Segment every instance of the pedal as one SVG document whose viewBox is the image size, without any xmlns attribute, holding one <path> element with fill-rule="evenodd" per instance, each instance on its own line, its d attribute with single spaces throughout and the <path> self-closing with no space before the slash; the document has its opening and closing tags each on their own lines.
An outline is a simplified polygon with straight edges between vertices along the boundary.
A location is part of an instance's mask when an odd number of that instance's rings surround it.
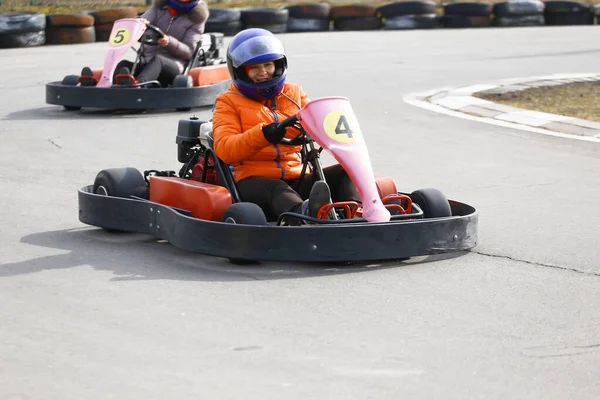
<svg viewBox="0 0 600 400">
<path fill-rule="evenodd" d="M 117 74 L 114 79 L 116 84 L 122 86 L 132 86 L 137 84 L 138 83 L 134 76 L 131 74 Z"/>
</svg>

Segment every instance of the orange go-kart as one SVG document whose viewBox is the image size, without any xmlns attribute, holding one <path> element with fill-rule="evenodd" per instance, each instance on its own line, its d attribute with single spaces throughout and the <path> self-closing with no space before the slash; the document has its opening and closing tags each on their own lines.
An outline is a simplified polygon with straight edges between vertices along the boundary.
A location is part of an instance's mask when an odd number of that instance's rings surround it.
<svg viewBox="0 0 600 400">
<path fill-rule="evenodd" d="M 178 159 L 183 165 L 178 172 L 146 170 L 143 174 L 137 168 L 113 168 L 100 171 L 92 184 L 79 189 L 79 219 L 84 223 L 110 230 L 144 233 L 167 240 L 175 246 L 203 254 L 226 257 L 233 261 L 260 260 L 334 262 L 394 259 L 471 249 L 477 243 L 478 210 L 468 204 L 448 199 L 439 189 L 429 188 L 399 193 L 392 178 L 373 173 L 365 142 L 355 116 L 346 98 L 330 97 L 313 100 L 297 114 L 281 122 L 279 126 L 294 127 L 300 131 L 298 137 L 281 139 L 283 144 L 301 145 L 304 166 L 310 166 L 319 180 L 325 180 L 319 154 L 324 148 L 337 159 L 356 186 L 362 202 L 336 202 L 322 206 L 316 218 L 288 211 L 276 217 L 253 203 L 245 202 L 238 193 L 231 167 L 218 158 L 214 152 L 211 121 L 202 121 L 195 117 L 180 120 L 176 139 Z"/>
</svg>

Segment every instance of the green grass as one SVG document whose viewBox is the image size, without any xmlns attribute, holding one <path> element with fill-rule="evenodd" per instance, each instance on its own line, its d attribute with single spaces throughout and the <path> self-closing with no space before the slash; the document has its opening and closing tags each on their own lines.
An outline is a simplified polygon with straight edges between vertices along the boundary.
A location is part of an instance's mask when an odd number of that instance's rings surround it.
<svg viewBox="0 0 600 400">
<path fill-rule="evenodd" d="M 47 14 L 69 13 L 78 12 L 84 10 L 97 10 L 131 6 L 136 8 L 140 12 L 147 10 L 150 6 L 146 4 L 146 0 L 127 0 L 123 1 L 113 0 L 0 0 L 0 12 L 10 12 L 14 11 L 27 12 L 41 12 Z M 296 4 L 309 3 L 317 3 L 324 0 L 292 0 L 288 1 L 270 0 L 208 0 L 209 8 L 258 6 L 263 7 L 279 7 Z M 378 0 L 364 1 L 342 0 L 329 0 L 325 1 L 331 5 L 358 4 L 371 4 L 377 6 L 393 2 L 392 0 L 388 1 Z M 439 2 L 442 0 L 435 0 Z"/>
</svg>

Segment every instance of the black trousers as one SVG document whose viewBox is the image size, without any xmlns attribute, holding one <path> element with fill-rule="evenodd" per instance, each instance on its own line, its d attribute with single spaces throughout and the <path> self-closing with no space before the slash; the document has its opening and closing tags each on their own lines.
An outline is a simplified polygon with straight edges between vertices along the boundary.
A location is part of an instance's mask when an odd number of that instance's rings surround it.
<svg viewBox="0 0 600 400">
<path fill-rule="evenodd" d="M 302 180 L 296 179 L 284 181 L 280 179 L 255 176 L 247 177 L 237 183 L 238 192 L 243 201 L 250 202 L 257 204 L 267 213 L 271 212 L 276 216 L 289 211 L 300 213 L 303 200 L 307 199 L 313 185 L 317 178 L 314 174 L 307 174 Z M 327 167 L 323 168 L 325 179 L 330 188 L 332 201 L 355 201 L 361 205 L 360 197 L 356 188 L 343 168 L 338 163 Z"/>
<path fill-rule="evenodd" d="M 180 73 L 178 64 L 173 60 L 161 55 L 157 55 L 145 64 L 138 64 L 136 71 L 132 71 L 132 73 L 140 83 L 154 80 L 158 80 L 163 87 L 165 87 L 173 82 L 174 78 Z M 120 68 L 125 67 L 131 70 L 133 66 L 133 62 L 127 60 L 123 60 L 118 63 L 114 73 L 117 74 Z"/>
</svg>

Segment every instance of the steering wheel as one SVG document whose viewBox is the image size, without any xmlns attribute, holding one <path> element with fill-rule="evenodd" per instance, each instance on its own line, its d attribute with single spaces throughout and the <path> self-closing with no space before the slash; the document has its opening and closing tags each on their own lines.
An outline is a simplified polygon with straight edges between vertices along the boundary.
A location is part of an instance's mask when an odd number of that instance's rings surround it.
<svg viewBox="0 0 600 400">
<path fill-rule="evenodd" d="M 306 136 L 304 132 L 301 128 L 296 125 L 298 121 L 297 115 L 293 115 L 283 120 L 280 124 L 279 122 L 278 128 L 282 128 L 293 127 L 299 130 L 300 134 L 296 137 L 291 139 L 285 137 L 281 139 L 279 143 L 287 145 L 298 145 L 303 144 L 306 140 Z"/>
<path fill-rule="evenodd" d="M 141 43 L 148 45 L 157 46 L 158 44 L 158 40 L 166 36 L 166 34 L 159 28 L 153 25 L 148 23 L 146 25 L 147 29 L 146 31 L 140 40 Z M 146 35 L 147 30 L 151 31 L 151 35 Z"/>
</svg>

